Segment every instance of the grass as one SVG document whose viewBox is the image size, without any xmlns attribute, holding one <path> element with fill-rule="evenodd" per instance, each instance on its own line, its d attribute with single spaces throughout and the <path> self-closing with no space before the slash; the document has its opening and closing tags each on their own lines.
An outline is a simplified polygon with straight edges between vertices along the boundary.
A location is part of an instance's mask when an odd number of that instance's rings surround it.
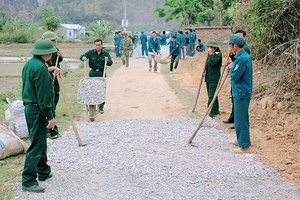
<svg viewBox="0 0 300 200">
<path fill-rule="evenodd" d="M 195 95 L 189 91 L 184 89 L 180 86 L 180 81 L 175 78 L 169 74 L 169 66 L 164 65 L 160 68 L 162 68 L 162 72 L 164 76 L 165 80 L 166 80 L 170 87 L 177 96 L 181 102 L 184 107 L 184 108 L 189 114 L 192 110 L 195 102 L 196 96 L 197 95 Z M 196 116 L 200 116 L 201 113 L 196 114 Z"/>
<path fill-rule="evenodd" d="M 14 156 L 0 161 L 0 199 L 12 199 L 14 194 L 14 189 L 13 185 L 17 184 L 21 184 L 19 179 L 22 173 L 25 156 L 25 154 Z M 66 77 L 62 76 L 62 82 L 65 89 L 66 99 L 71 110 L 72 116 L 75 121 L 80 119 L 83 112 L 85 112 L 85 106 L 78 104 L 77 99 L 77 94 L 78 84 L 80 79 L 84 78 L 84 68 L 79 68 L 79 69 L 72 71 L 68 69 L 64 69 Z M 56 121 L 60 132 L 68 130 L 71 128 L 71 123 L 69 119 L 67 109 L 63 101 L 63 97 L 60 93 L 60 100 L 57 106 L 56 113 Z M 13 90 L 9 92 L 5 92 L 0 94 L 0 112 L 3 113 L 0 117 L 0 121 L 3 122 L 5 121 L 4 116 L 4 112 L 9 107 L 6 101 L 6 97 L 9 97 L 10 101 L 13 101 L 17 99 L 21 99 L 21 83 L 15 80 L 14 84 L 16 84 Z M 110 68 L 107 71 L 107 77 L 111 76 L 114 71 L 120 67 L 120 64 L 108 67 Z M 79 58 L 79 55 L 72 55 L 74 56 Z"/>
</svg>

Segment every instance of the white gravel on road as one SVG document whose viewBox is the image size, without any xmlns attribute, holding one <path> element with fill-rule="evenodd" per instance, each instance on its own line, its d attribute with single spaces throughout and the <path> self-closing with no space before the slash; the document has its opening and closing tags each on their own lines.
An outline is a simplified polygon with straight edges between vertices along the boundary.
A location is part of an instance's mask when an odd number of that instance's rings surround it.
<svg viewBox="0 0 300 200">
<path fill-rule="evenodd" d="M 73 132 L 65 132 L 61 138 L 49 142 L 48 162 L 54 175 L 51 179 L 40 183 L 41 187 L 46 187 L 45 193 L 38 194 L 21 191 L 21 176 L 17 181 L 15 199 L 30 200 L 38 199 L 53 200 L 57 199 L 70 200 L 82 199 L 87 200 L 102 199 L 106 200 L 141 199 L 161 199 L 165 200 L 174 199 L 183 200 L 188 199 L 243 200 L 281 200 L 285 199 L 292 200 L 300 200 L 300 192 L 298 188 L 292 185 L 274 171 L 255 160 L 258 155 L 236 155 L 229 152 L 232 147 L 228 142 L 236 136 L 217 129 L 217 122 L 211 119 L 207 120 L 194 139 L 199 147 L 193 147 L 187 143 L 197 126 L 200 120 L 195 118 L 176 117 L 166 120 L 127 119 L 126 120 L 82 123 L 77 127 L 82 140 L 91 140 L 87 146 L 79 148 Z"/>
</svg>

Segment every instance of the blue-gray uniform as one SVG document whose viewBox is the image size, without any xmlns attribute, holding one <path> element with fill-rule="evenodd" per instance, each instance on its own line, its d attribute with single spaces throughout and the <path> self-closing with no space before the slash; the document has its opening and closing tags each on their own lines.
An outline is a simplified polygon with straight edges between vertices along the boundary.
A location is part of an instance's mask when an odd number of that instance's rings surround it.
<svg viewBox="0 0 300 200">
<path fill-rule="evenodd" d="M 181 54 L 180 58 L 183 59 L 185 59 L 185 51 L 186 39 L 185 35 L 181 34 L 183 33 L 181 31 L 180 33 L 177 37 L 177 42 L 180 44 L 181 48 Z"/>
<path fill-rule="evenodd" d="M 189 38 L 189 48 L 190 56 L 194 56 L 195 52 L 195 47 L 196 37 L 196 33 L 191 30 L 191 31 L 188 36 Z"/>
<path fill-rule="evenodd" d="M 249 126 L 249 115 L 248 111 L 251 97 L 252 97 L 252 71 L 253 73 L 252 66 L 252 60 L 251 56 L 242 49 L 239 53 L 234 56 L 235 60 L 233 66 L 230 70 L 230 74 L 232 81 L 232 92 L 234 103 L 234 120 L 237 138 L 239 147 L 244 148 L 242 147 L 247 147 L 251 146 Z"/>
<path fill-rule="evenodd" d="M 153 39 L 153 34 L 155 34 L 155 37 L 156 37 L 156 33 L 153 33 L 152 34 L 152 38 L 151 36 L 148 42 L 148 57 L 149 67 L 149 71 L 151 71 L 152 65 L 152 58 L 154 61 L 154 72 L 157 72 L 157 62 L 154 58 L 154 54 L 156 54 L 160 53 L 161 48 L 160 47 L 160 40 L 157 38 L 154 38 Z"/>
<path fill-rule="evenodd" d="M 180 44 L 175 40 L 176 41 L 171 41 L 169 44 L 170 53 L 171 57 L 170 70 L 171 74 L 173 71 L 173 65 L 175 61 L 175 66 L 174 68 L 176 72 L 176 68 L 177 70 L 180 54 Z"/>
<path fill-rule="evenodd" d="M 166 45 L 167 44 L 167 40 L 168 36 L 165 34 L 163 34 L 161 38 L 161 45 Z"/>
<path fill-rule="evenodd" d="M 141 44 L 142 48 L 141 46 L 142 50 L 141 48 L 142 54 L 143 57 L 144 55 L 144 51 L 145 53 L 145 55 L 148 56 L 147 47 L 147 38 L 146 34 L 143 33 L 145 32 L 141 32 L 142 34 L 140 37 Z"/>
</svg>

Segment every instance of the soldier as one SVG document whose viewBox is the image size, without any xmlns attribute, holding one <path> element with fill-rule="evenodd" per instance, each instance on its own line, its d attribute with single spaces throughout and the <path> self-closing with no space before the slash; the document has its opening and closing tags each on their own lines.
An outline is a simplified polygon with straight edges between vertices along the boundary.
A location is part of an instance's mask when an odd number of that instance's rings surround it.
<svg viewBox="0 0 300 200">
<path fill-rule="evenodd" d="M 94 41 L 95 47 L 95 49 L 90 50 L 80 56 L 80 60 L 89 59 L 89 66 L 91 69 L 89 73 L 89 77 L 102 77 L 107 75 L 105 73 L 104 75 L 105 59 L 107 62 L 107 66 L 111 66 L 113 63 L 113 62 L 109 53 L 103 49 L 103 42 L 101 39 L 97 39 Z M 101 105 L 100 103 L 99 110 L 100 114 L 103 114 L 104 112 L 104 107 L 105 103 L 104 101 Z"/>
<path fill-rule="evenodd" d="M 151 36 L 148 42 L 149 43 L 148 54 L 149 70 L 151 73 L 152 65 L 152 60 L 154 60 L 154 73 L 158 72 L 157 71 L 157 61 L 153 58 L 157 55 L 160 54 L 160 41 L 156 36 L 156 31 L 153 31 Z"/>
<path fill-rule="evenodd" d="M 171 75 L 174 72 L 175 73 L 178 66 L 180 54 L 180 45 L 176 40 L 176 36 L 174 36 L 176 35 L 172 36 L 171 43 L 169 43 L 170 55 L 168 56 L 171 56 L 170 71 Z M 173 70 L 173 67 L 175 61 L 175 66 Z"/>
<path fill-rule="evenodd" d="M 129 58 L 133 50 L 133 45 L 132 41 L 128 36 L 126 32 L 124 35 L 124 39 L 122 41 L 120 45 L 120 48 L 122 56 L 121 59 L 122 57 L 122 62 L 123 66 L 128 67 L 129 67 Z"/>
<path fill-rule="evenodd" d="M 51 66 L 55 66 L 53 67 L 48 67 L 48 71 L 52 74 L 50 75 L 60 75 L 61 73 L 60 66 L 60 62 L 64 61 L 63 60 L 62 54 L 56 46 L 57 42 L 56 41 L 57 37 L 55 33 L 51 31 L 46 31 L 48 32 L 43 33 L 42 38 L 48 39 L 51 40 L 52 44 L 56 47 L 57 51 L 58 52 L 53 53 L 51 58 L 47 63 Z M 54 103 L 53 110 L 54 118 L 56 114 L 55 113 L 56 107 L 58 103 L 59 99 L 59 92 L 60 90 L 59 85 L 57 79 L 54 79 Z M 60 135 L 57 126 L 55 126 L 55 127 L 52 131 L 51 129 L 49 130 L 50 134 L 49 138 L 52 139 L 56 139 L 62 136 Z M 56 61 L 58 57 L 58 62 L 56 67 Z"/>
<path fill-rule="evenodd" d="M 143 55 L 144 57 L 144 51 L 145 53 L 145 57 L 146 59 L 148 55 L 147 46 L 147 40 L 148 42 L 146 34 L 145 35 L 143 30 L 142 29 L 140 38 L 141 44 L 142 57 Z"/>
<path fill-rule="evenodd" d="M 219 46 L 215 40 L 208 40 L 206 44 L 208 53 L 208 57 L 207 62 L 205 67 L 205 71 L 203 75 L 205 78 L 206 85 L 208 97 L 208 108 L 213 98 L 218 85 L 218 82 L 220 78 L 221 73 L 222 59 L 222 55 L 220 51 Z M 214 115 L 220 114 L 219 107 L 218 99 L 217 97 L 213 105 L 210 113 L 209 116 L 213 118 Z"/>
<path fill-rule="evenodd" d="M 115 33 L 114 39 L 115 43 L 114 41 L 115 49 L 116 57 L 121 57 L 120 49 L 121 37 L 120 33 L 122 32 L 118 31 L 116 32 Z"/>
<path fill-rule="evenodd" d="M 52 177 L 51 169 L 47 162 L 47 137 L 48 129 L 54 129 L 56 122 L 54 118 L 53 111 L 54 98 L 53 95 L 53 77 L 51 77 L 45 63 L 51 59 L 52 54 L 57 51 L 50 40 L 46 39 L 39 39 L 34 43 L 34 47 L 30 51 L 33 56 L 25 65 L 22 72 L 22 80 L 23 84 L 22 89 L 22 98 L 25 109 L 25 116 L 29 133 L 31 144 L 26 154 L 26 155 L 22 177 L 22 190 L 32 192 L 41 193 L 45 192 L 45 188 L 40 187 L 36 179 L 38 177 L 38 181 L 44 181 L 47 179 Z"/>
</svg>

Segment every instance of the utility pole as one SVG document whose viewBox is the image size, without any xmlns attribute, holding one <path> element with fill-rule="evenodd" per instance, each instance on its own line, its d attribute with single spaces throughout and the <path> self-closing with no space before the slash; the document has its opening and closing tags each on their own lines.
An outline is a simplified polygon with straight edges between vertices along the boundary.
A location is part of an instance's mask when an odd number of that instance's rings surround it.
<svg viewBox="0 0 300 200">
<path fill-rule="evenodd" d="M 123 31 L 126 32 L 126 27 L 128 26 L 128 22 L 126 14 L 127 14 L 126 11 L 126 0 L 124 0 L 124 19 L 122 21 Z"/>
</svg>

